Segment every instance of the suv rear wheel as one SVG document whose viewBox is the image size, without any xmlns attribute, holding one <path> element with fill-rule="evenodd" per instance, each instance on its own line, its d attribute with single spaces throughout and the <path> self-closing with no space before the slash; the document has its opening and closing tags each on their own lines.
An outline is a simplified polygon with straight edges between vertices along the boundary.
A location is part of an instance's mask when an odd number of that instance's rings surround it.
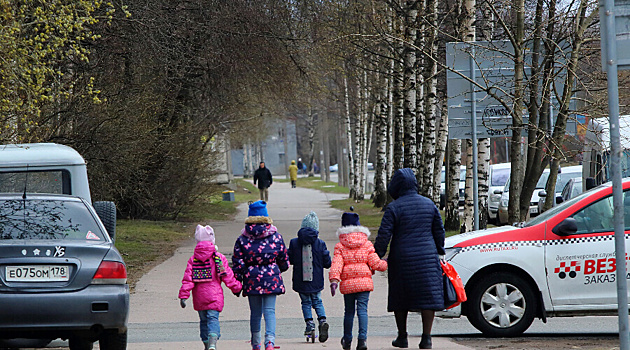
<svg viewBox="0 0 630 350">
<path fill-rule="evenodd" d="M 93 206 L 99 217 L 106 229 L 113 242 L 115 240 L 116 220 L 116 207 L 114 202 L 108 201 L 98 201 L 93 203 Z"/>
</svg>

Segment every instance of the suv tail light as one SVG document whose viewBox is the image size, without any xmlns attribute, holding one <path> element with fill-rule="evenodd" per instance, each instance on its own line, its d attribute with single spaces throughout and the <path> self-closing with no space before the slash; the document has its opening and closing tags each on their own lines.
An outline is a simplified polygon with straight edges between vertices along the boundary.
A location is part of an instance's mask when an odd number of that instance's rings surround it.
<svg viewBox="0 0 630 350">
<path fill-rule="evenodd" d="M 92 284 L 125 284 L 127 279 L 127 274 L 125 266 L 123 263 L 114 261 L 102 261 L 92 280 Z"/>
</svg>

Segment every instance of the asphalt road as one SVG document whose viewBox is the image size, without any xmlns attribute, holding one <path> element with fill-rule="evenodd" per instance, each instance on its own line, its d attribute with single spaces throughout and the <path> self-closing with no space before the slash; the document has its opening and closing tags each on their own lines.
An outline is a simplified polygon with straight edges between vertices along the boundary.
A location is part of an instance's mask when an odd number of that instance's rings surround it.
<svg viewBox="0 0 630 350">
<path fill-rule="evenodd" d="M 169 259 L 146 274 L 137 284 L 135 293 L 131 297 L 131 307 L 129 323 L 129 350 L 182 349 L 201 348 L 198 331 L 198 316 L 191 307 L 180 309 L 177 296 L 186 262 L 192 253 L 195 242 L 191 231 L 191 239 Z M 330 208 L 328 203 L 332 199 L 346 197 L 338 194 L 325 194 L 318 191 L 301 188 L 291 189 L 289 183 L 275 183 L 270 192 L 269 214 L 287 243 L 295 236 L 303 217 L 311 210 L 315 210 L 320 218 L 320 236 L 331 251 L 337 242 L 336 231 L 340 224 L 341 211 Z M 546 324 L 537 319 L 523 337 L 536 339 L 536 344 L 549 342 L 548 349 L 583 348 L 575 345 L 559 346 L 557 341 L 570 340 L 586 336 L 602 337 L 613 343 L 617 333 L 617 317 L 576 317 L 572 318 L 550 318 Z M 486 339 L 464 319 L 436 319 L 433 331 L 435 349 L 507 348 L 516 349 L 505 345 L 519 340 Z M 297 293 L 291 291 L 291 270 L 282 275 L 288 290 L 286 294 L 278 297 L 276 310 L 277 322 L 277 344 L 283 349 L 302 349 L 307 346 L 303 338 L 304 322 L 301 316 L 300 301 Z M 387 288 L 386 274 L 378 272 L 374 277 L 375 290 L 370 295 L 368 343 L 371 349 L 392 349 L 390 343 L 397 333 L 393 315 L 386 312 Z M 249 349 L 249 310 L 246 299 L 233 297 L 225 288 L 225 308 L 221 315 L 221 337 L 218 348 L 233 350 Z M 325 344 L 310 344 L 311 347 L 337 347 L 342 333 L 343 299 L 339 296 L 331 297 L 327 288 L 322 295 L 329 322 L 331 339 Z M 231 254 L 233 244 L 240 233 L 246 214 L 246 205 L 241 205 L 235 221 L 210 223 L 215 228 L 218 249 L 226 255 Z M 412 313 L 409 317 L 409 331 L 411 337 L 419 337 L 421 330 L 420 316 Z M 56 341 L 50 346 L 63 346 L 67 343 Z M 409 345 L 413 348 L 418 341 L 411 340 Z"/>
</svg>

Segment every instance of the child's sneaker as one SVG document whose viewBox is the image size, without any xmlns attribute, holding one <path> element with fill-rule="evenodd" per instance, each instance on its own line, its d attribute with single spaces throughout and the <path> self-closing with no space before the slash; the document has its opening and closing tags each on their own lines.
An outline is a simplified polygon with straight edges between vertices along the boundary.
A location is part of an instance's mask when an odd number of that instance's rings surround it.
<svg viewBox="0 0 630 350">
<path fill-rule="evenodd" d="M 209 350 L 216 350 L 216 344 L 218 339 L 218 335 L 214 333 L 210 333 L 209 336 L 209 338 L 206 349 Z"/>
<path fill-rule="evenodd" d="M 252 350 L 261 350 L 261 345 L 259 344 L 255 344 L 257 345 L 252 344 Z"/>
<path fill-rule="evenodd" d="M 274 350 L 274 344 L 270 342 L 266 344 L 265 350 Z"/>
<path fill-rule="evenodd" d="M 326 319 L 321 319 L 319 322 L 319 342 L 323 342 L 322 343 L 327 341 L 328 337 L 329 324 L 326 321 Z"/>
</svg>

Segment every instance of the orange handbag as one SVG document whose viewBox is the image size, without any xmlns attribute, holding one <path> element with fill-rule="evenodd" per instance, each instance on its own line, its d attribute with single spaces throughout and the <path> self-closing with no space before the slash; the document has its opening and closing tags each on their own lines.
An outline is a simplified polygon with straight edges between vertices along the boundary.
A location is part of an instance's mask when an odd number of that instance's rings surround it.
<svg viewBox="0 0 630 350">
<path fill-rule="evenodd" d="M 443 270 L 444 283 L 445 305 L 446 309 L 452 308 L 466 301 L 467 299 L 463 283 L 459 275 L 455 269 L 451 264 L 447 262 L 441 261 L 441 265 Z M 456 301 L 452 300 L 449 301 L 449 299 L 453 299 L 452 296 L 449 296 L 449 289 L 452 295 L 452 291 L 447 283 L 450 283 L 455 292 L 456 296 Z"/>
</svg>

